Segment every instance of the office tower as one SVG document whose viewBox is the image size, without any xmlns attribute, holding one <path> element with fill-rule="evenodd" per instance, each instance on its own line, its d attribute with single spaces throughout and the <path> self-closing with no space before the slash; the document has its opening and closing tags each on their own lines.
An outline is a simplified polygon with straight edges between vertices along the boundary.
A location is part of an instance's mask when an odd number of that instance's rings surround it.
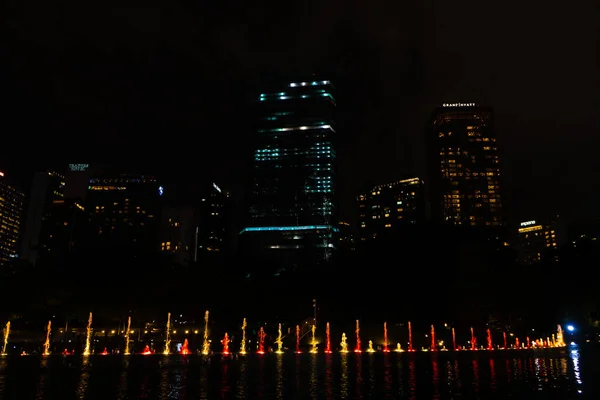
<svg viewBox="0 0 600 400">
<path fill-rule="evenodd" d="M 396 230 L 402 226 L 420 223 L 425 220 L 425 212 L 424 185 L 421 179 L 414 177 L 374 187 L 358 196 L 359 218 L 359 236 L 361 241 L 373 240 L 380 236 Z"/>
<path fill-rule="evenodd" d="M 231 248 L 231 240 L 229 235 L 231 231 L 231 193 L 213 182 L 211 184 L 203 186 L 201 190 L 201 197 L 199 207 L 197 244 L 199 253 L 224 253 Z"/>
<path fill-rule="evenodd" d="M 517 244 L 518 260 L 520 264 L 527 265 L 534 264 L 542 260 L 547 253 L 553 250 L 557 250 L 560 243 L 558 221 L 554 220 L 543 223 L 533 220 L 521 222 L 518 229 Z M 554 254 L 552 259 L 556 259 L 556 254 Z"/>
<path fill-rule="evenodd" d="M 7 181 L 4 173 L 0 171 L 0 265 L 3 265 L 10 261 L 15 260 L 18 256 L 18 243 L 21 232 L 21 220 L 23 212 L 25 194 Z"/>
<path fill-rule="evenodd" d="M 161 214 L 161 242 L 160 249 L 162 253 L 169 256 L 174 263 L 183 266 L 188 266 L 190 261 L 195 261 L 196 250 L 195 249 L 195 244 L 197 240 L 197 218 L 195 210 L 191 207 L 164 207 Z"/>
<path fill-rule="evenodd" d="M 159 214 L 162 206 L 161 199 L 164 193 L 164 188 L 151 176 L 135 174 L 105 174 L 92 177 L 89 182 L 86 204 L 90 218 L 89 227 L 91 231 L 88 237 L 88 245 L 92 247 L 110 248 L 112 250 L 121 250 L 131 255 L 147 254 L 160 251 L 159 233 L 160 225 Z"/>
<path fill-rule="evenodd" d="M 298 265 L 301 259 L 304 264 L 315 264 L 330 260 L 334 249 L 333 232 L 337 231 L 336 210 L 336 154 L 334 148 L 336 130 L 334 121 L 336 105 L 331 82 L 325 80 L 290 82 L 285 86 L 260 95 L 258 105 L 260 117 L 257 130 L 257 143 L 251 172 L 252 178 L 248 224 L 241 232 L 240 246 L 258 258 L 267 259 L 284 268 Z"/>
<path fill-rule="evenodd" d="M 432 220 L 458 226 L 485 228 L 501 228 L 504 224 L 500 179 L 501 173 L 493 121 L 492 109 L 480 107 L 472 103 L 453 103 L 443 105 L 434 111 L 429 126 L 428 139 L 429 195 Z"/>
<path fill-rule="evenodd" d="M 35 172 L 28 202 L 26 220 L 22 243 L 21 258 L 27 260 L 33 265 L 37 264 L 38 259 L 53 248 L 51 242 L 55 242 L 61 235 L 58 231 L 65 229 L 65 226 L 57 223 L 56 218 L 58 204 L 64 203 L 65 179 L 64 175 L 55 171 Z M 65 247 L 69 243 L 64 243 Z"/>
</svg>

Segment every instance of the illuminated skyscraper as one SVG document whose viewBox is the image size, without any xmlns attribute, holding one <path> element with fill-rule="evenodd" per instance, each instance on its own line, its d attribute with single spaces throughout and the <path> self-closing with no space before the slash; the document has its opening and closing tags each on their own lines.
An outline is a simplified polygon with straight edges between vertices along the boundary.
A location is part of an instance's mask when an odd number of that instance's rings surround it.
<svg viewBox="0 0 600 400">
<path fill-rule="evenodd" d="M 498 228 L 504 225 L 500 179 L 501 173 L 497 146 L 493 123 L 493 113 L 491 109 L 480 107 L 472 103 L 445 104 L 434 111 L 428 132 L 430 205 L 432 218 L 437 221 L 449 223 L 457 226 Z"/>
<path fill-rule="evenodd" d="M 9 261 L 14 259 L 18 256 L 17 251 L 19 238 L 21 231 L 21 220 L 23 212 L 24 202 L 24 194 L 19 190 L 5 181 L 4 173 L 0 171 L 0 266 Z"/>
<path fill-rule="evenodd" d="M 260 118 L 257 129 L 257 142 L 251 174 L 252 180 L 248 223 L 241 233 L 240 245 L 251 251 L 258 257 L 271 259 L 278 264 L 288 266 L 302 259 L 311 264 L 329 260 L 334 248 L 333 234 L 337 229 L 335 198 L 336 168 L 336 154 L 334 148 L 335 125 L 334 121 L 336 104 L 331 83 L 327 80 L 290 82 L 285 88 L 259 95 Z"/>
<path fill-rule="evenodd" d="M 361 241 L 376 239 L 378 235 L 382 235 L 406 225 L 412 225 L 425 221 L 425 206 L 422 180 L 415 177 L 373 187 L 369 191 L 358 196 L 359 216 L 359 236 Z"/>
</svg>

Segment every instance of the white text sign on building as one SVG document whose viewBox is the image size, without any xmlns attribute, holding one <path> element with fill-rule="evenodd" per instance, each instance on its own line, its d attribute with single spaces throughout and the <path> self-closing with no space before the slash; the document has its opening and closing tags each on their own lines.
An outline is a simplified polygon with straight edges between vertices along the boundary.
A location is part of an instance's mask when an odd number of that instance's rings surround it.
<svg viewBox="0 0 600 400">
<path fill-rule="evenodd" d="M 78 172 L 87 171 L 89 167 L 89 164 L 69 164 L 69 170 L 74 172 Z"/>
<path fill-rule="evenodd" d="M 521 227 L 529 226 L 537 224 L 535 220 L 530 220 L 532 221 L 521 222 Z"/>
<path fill-rule="evenodd" d="M 474 103 L 445 103 L 444 102 L 443 107 L 474 107 L 477 105 Z"/>
</svg>

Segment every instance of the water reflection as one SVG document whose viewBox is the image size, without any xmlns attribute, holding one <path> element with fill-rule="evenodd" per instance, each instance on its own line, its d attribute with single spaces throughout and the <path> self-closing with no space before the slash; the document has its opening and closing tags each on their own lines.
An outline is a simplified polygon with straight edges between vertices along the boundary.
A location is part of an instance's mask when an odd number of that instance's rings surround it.
<svg viewBox="0 0 600 400">
<path fill-rule="evenodd" d="M 276 388 L 276 395 L 277 399 L 284 399 L 284 386 L 283 375 L 284 377 L 283 370 L 283 354 L 276 354 L 276 380 L 275 384 Z"/>
<path fill-rule="evenodd" d="M 490 358 L 489 362 L 490 374 L 490 387 L 494 392 L 496 389 L 496 379 L 495 362 L 493 358 Z"/>
<path fill-rule="evenodd" d="M 36 392 L 36 399 L 40 399 L 38 400 L 44 399 L 46 382 L 48 373 L 47 374 L 48 361 L 48 357 L 42 357 L 40 364 L 40 376 Z"/>
<path fill-rule="evenodd" d="M 349 387 L 348 370 L 348 356 L 342 352 L 341 356 L 341 360 L 340 383 L 340 393 L 342 398 L 346 399 L 349 395 L 349 390 L 348 385 Z"/>
<path fill-rule="evenodd" d="M 230 367 L 229 360 L 222 360 L 221 375 L 221 398 L 225 399 L 228 398 L 229 392 L 230 392 L 229 379 L 229 371 Z"/>
<path fill-rule="evenodd" d="M 579 362 L 580 356 L 579 352 L 577 348 L 575 348 L 571 350 L 570 355 L 573 365 L 573 369 L 575 380 L 577 384 L 577 391 L 578 393 L 582 393 L 582 388 L 583 384 L 580 371 L 580 366 Z"/>
<path fill-rule="evenodd" d="M 90 365 L 90 361 L 89 356 L 84 356 L 82 360 L 81 369 L 81 373 L 78 385 L 76 392 L 76 395 L 78 399 L 82 400 L 86 399 L 87 390 L 88 386 L 89 378 L 89 372 L 88 368 Z"/>
<path fill-rule="evenodd" d="M 128 384 L 127 386 L 128 365 L 128 361 L 125 361 L 124 364 L 119 383 L 118 388 L 117 396 L 116 399 L 119 400 L 123 400 L 127 399 L 127 392 Z"/>
<path fill-rule="evenodd" d="M 473 360 L 472 363 L 473 381 L 473 385 L 475 393 L 479 393 L 479 378 L 480 380 L 479 371 L 479 364 L 477 360 Z"/>
<path fill-rule="evenodd" d="M 318 354 L 314 354 L 310 353 L 311 362 L 310 385 L 310 397 L 315 400 L 318 399 L 318 390 L 319 386 L 317 370 L 317 362 Z"/>
<path fill-rule="evenodd" d="M 413 400 L 416 399 L 416 368 L 414 358 L 413 359 L 411 355 L 411 358 L 408 365 L 409 373 L 409 378 L 408 382 L 409 388 L 409 399 Z"/>
<path fill-rule="evenodd" d="M 333 375 L 332 354 L 326 354 L 325 357 L 325 398 L 328 400 L 334 399 L 333 386 Z"/>
<path fill-rule="evenodd" d="M 513 398 L 576 398 L 583 390 L 579 348 L 573 348 L 566 352 L 523 352 L 518 354 L 462 353 L 414 354 L 356 354 L 250 355 L 246 358 L 226 359 L 216 356 L 211 360 L 191 357 L 183 364 L 178 356 L 135 357 L 125 360 L 115 357 L 8 357 L 4 360 L 0 359 L 0 399 L 27 398 L 42 400 L 71 399 L 87 400 L 103 398 L 120 400 L 145 398 L 155 400 L 165 399 L 232 398 L 306 399 L 369 398 L 428 400 L 436 399 Z M 586 387 L 586 395 L 596 399 L 591 388 Z M 587 348 L 582 357 L 588 357 Z"/>
<path fill-rule="evenodd" d="M 432 379 L 433 391 L 433 395 L 432 399 L 434 400 L 438 400 L 440 398 L 439 383 L 439 371 L 438 360 L 433 358 L 432 363 Z"/>
<path fill-rule="evenodd" d="M 393 398 L 392 393 L 392 387 L 393 383 L 392 380 L 391 365 L 390 358 L 388 354 L 384 354 L 384 383 L 383 387 L 385 396 L 385 398 Z"/>
<path fill-rule="evenodd" d="M 239 375 L 237 385 L 237 391 L 236 397 L 239 399 L 246 399 L 248 391 L 247 382 L 247 370 L 248 366 L 246 357 L 241 357 L 239 367 Z"/>
<path fill-rule="evenodd" d="M 208 369 L 210 364 L 205 362 L 204 361 L 207 359 L 203 357 L 203 362 L 200 369 L 200 399 L 208 399 Z"/>
<path fill-rule="evenodd" d="M 355 386 L 356 396 L 357 400 L 362 398 L 362 387 L 363 383 L 362 372 L 362 355 L 361 353 L 357 353 L 356 355 L 355 353 L 356 373 Z"/>
</svg>

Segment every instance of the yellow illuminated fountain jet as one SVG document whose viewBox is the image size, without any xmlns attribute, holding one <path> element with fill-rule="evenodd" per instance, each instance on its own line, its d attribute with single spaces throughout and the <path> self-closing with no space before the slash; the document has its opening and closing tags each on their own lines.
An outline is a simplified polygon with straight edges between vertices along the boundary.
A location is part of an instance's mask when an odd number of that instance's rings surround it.
<svg viewBox="0 0 600 400">
<path fill-rule="evenodd" d="M 44 345 L 44 350 L 43 355 L 47 356 L 50 355 L 50 345 L 51 325 L 51 321 L 48 321 L 47 329 L 46 338 Z"/>
<path fill-rule="evenodd" d="M 371 339 L 370 341 L 369 339 L 367 352 L 370 353 L 374 353 L 375 351 L 373 347 L 373 343 Z"/>
<path fill-rule="evenodd" d="M 317 353 L 318 351 L 316 337 L 315 335 L 316 331 L 316 325 L 312 325 L 312 333 L 311 348 L 310 353 Z"/>
<path fill-rule="evenodd" d="M 240 346 L 240 353 L 241 355 L 245 355 L 247 353 L 246 348 L 246 331 L 247 323 L 246 318 L 243 319 L 242 328 L 242 338 Z"/>
<path fill-rule="evenodd" d="M 10 321 L 8 321 L 5 327 L 4 332 L 4 340 L 2 352 L 1 354 L 4 355 L 6 355 L 7 346 L 10 333 L 11 324 Z"/>
<path fill-rule="evenodd" d="M 169 355 L 170 353 L 170 346 L 171 340 L 170 336 L 171 332 L 171 313 L 168 313 L 168 317 L 166 327 L 166 332 L 165 347 L 163 353 L 163 355 Z"/>
<path fill-rule="evenodd" d="M 92 314 L 90 311 L 86 333 L 86 339 L 85 346 L 83 354 L 85 356 L 89 356 L 91 353 L 91 347 L 92 327 Z"/>
<path fill-rule="evenodd" d="M 345 333 L 342 333 L 342 336 L 340 346 L 340 352 L 343 353 L 349 353 L 347 341 L 347 337 Z"/>
<path fill-rule="evenodd" d="M 128 319 L 128 323 L 126 332 L 125 337 L 125 348 L 124 355 L 130 355 L 130 334 L 131 322 L 131 318 L 129 315 Z"/>
<path fill-rule="evenodd" d="M 275 342 L 277 344 L 277 348 L 276 353 L 279 354 L 283 354 L 283 348 L 282 333 L 282 329 L 281 322 L 278 326 L 278 336 Z"/>
<path fill-rule="evenodd" d="M 210 351 L 209 330 L 209 313 L 208 309 L 205 313 L 205 324 L 203 341 L 202 352 L 203 355 L 209 355 Z"/>
</svg>

